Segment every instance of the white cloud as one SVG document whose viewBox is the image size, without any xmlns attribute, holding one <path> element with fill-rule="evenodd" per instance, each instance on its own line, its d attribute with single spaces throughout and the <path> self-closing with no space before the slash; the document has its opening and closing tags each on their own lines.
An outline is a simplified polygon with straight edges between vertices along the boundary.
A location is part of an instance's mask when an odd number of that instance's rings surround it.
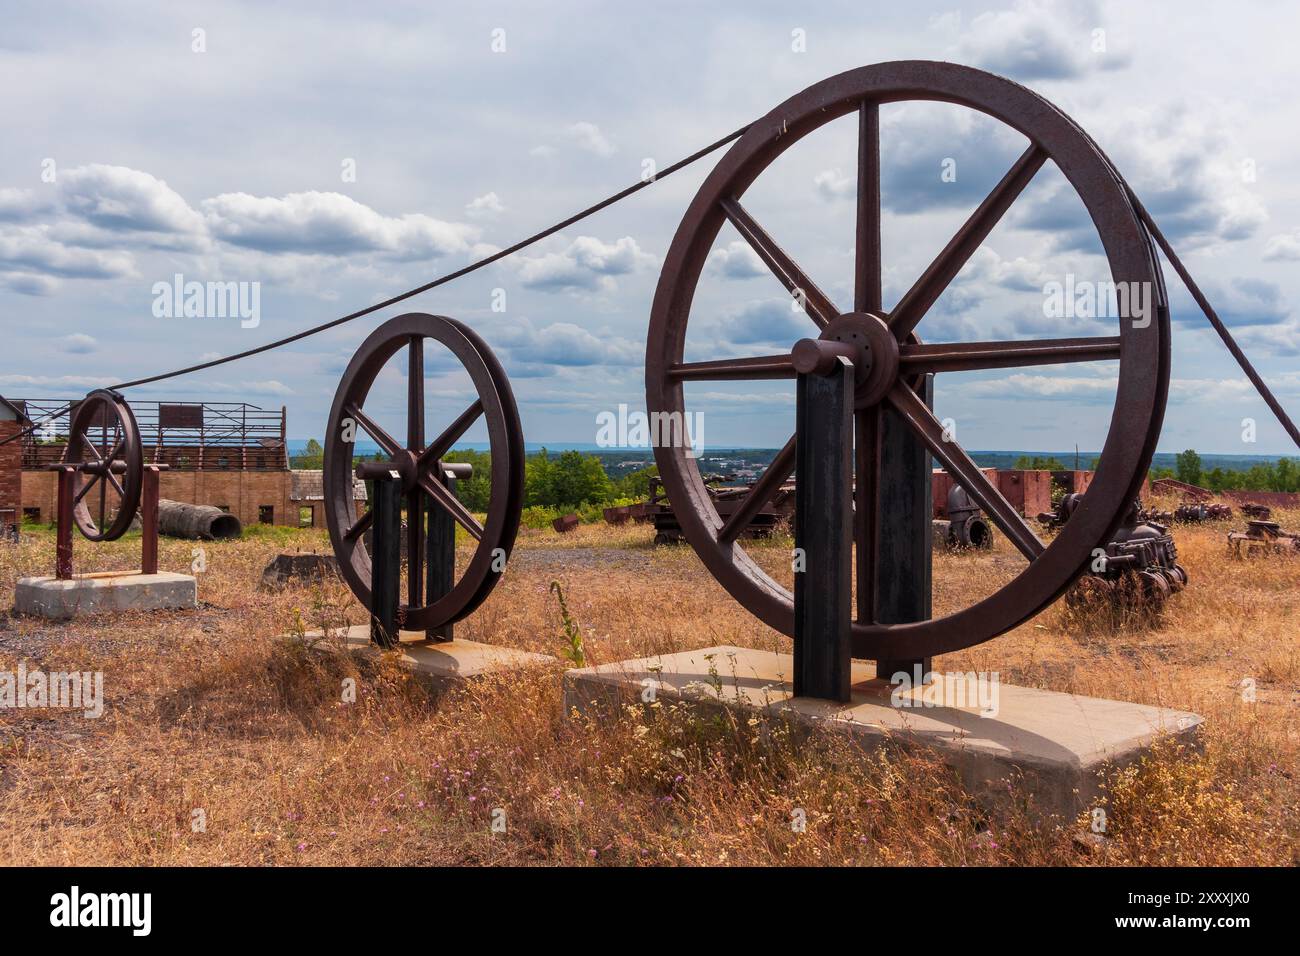
<svg viewBox="0 0 1300 956">
<path fill-rule="evenodd" d="M 709 266 L 716 273 L 732 279 L 746 279 L 768 274 L 768 270 L 762 260 L 746 242 L 737 239 L 726 246 L 713 250 L 709 257 Z"/>
<path fill-rule="evenodd" d="M 61 338 L 59 347 L 61 351 L 73 354 L 87 354 L 98 350 L 98 341 L 91 336 L 83 333 L 74 333 Z"/>
<path fill-rule="evenodd" d="M 119 166 L 92 164 L 62 171 L 58 176 L 60 198 L 68 212 L 102 228 L 118 231 L 132 231 L 189 234 L 201 233 L 204 228 L 202 217 L 178 194 L 163 181 L 145 172 Z"/>
<path fill-rule="evenodd" d="M 1297 232 L 1278 234 L 1269 238 L 1266 243 L 1263 258 L 1272 261 L 1291 261 L 1300 260 L 1300 231 Z"/>
<path fill-rule="evenodd" d="M 505 209 L 496 193 L 492 191 L 476 198 L 466 205 L 465 210 L 467 215 L 473 218 L 484 218 L 493 217 L 502 213 Z"/>
<path fill-rule="evenodd" d="M 1055 2 L 1051 0 L 1019 0 L 1012 8 L 980 13 L 962 31 L 960 15 L 936 18 L 932 24 L 939 29 L 960 34 L 950 51 L 954 60 L 1021 80 L 1071 78 L 1098 69 L 1117 69 L 1128 65 L 1130 58 L 1126 52 L 1115 48 L 1109 35 L 1104 37 L 1104 50 L 1095 49 L 1101 39 L 1093 30 L 1101 29 L 1101 18 L 1095 4 Z"/>
<path fill-rule="evenodd" d="M 642 251 L 633 237 L 626 236 L 608 244 L 592 236 L 579 236 L 563 250 L 534 257 L 520 256 L 514 263 L 522 283 L 528 288 L 559 290 L 593 290 L 613 288 L 613 277 L 632 273 L 643 267 L 651 266 L 657 261 L 654 257 Z"/>
<path fill-rule="evenodd" d="M 851 199 L 856 198 L 856 180 L 852 177 L 842 175 L 838 168 L 822 170 L 814 178 L 814 184 L 820 196 L 826 200 Z"/>
<path fill-rule="evenodd" d="M 12 227 L 0 232 L 0 273 L 11 272 L 25 274 L 41 273 L 47 276 L 65 278 L 94 278 L 98 279 L 128 277 L 136 274 L 132 257 L 129 253 L 73 248 L 50 239 L 46 230 L 40 227 Z"/>
<path fill-rule="evenodd" d="M 340 256 L 372 251 L 397 259 L 428 259 L 466 251 L 477 232 L 473 227 L 439 220 L 423 214 L 408 214 L 397 217 L 388 217 L 340 193 L 311 191 L 289 194 L 281 198 L 251 196 L 246 193 L 226 193 L 201 203 L 212 235 L 227 242 L 269 253 L 298 252 Z"/>
<path fill-rule="evenodd" d="M 601 157 L 610 157 L 617 151 L 617 147 L 607 138 L 595 124 L 584 121 L 570 125 L 566 131 L 567 135 L 581 148 Z"/>
</svg>

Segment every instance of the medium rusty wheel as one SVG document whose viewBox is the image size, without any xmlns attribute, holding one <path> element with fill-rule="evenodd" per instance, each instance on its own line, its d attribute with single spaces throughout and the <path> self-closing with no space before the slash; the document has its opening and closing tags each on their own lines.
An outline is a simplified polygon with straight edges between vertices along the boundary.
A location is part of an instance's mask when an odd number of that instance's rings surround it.
<svg viewBox="0 0 1300 956">
<path fill-rule="evenodd" d="M 361 344 L 342 377 L 329 416 L 324 454 L 324 494 L 327 524 L 342 576 L 363 605 L 370 606 L 371 559 L 362 537 L 373 521 L 372 513 L 355 514 L 353 437 L 363 430 L 399 467 L 408 518 L 406 543 L 407 599 L 400 612 L 402 628 L 420 630 L 458 621 L 482 604 L 497 582 L 517 536 L 523 499 L 524 459 L 522 427 L 510 385 L 502 366 L 483 340 L 464 324 L 443 316 L 409 313 L 382 324 Z M 434 602 L 425 604 L 423 567 L 426 532 L 422 517 L 435 507 L 445 510 L 479 543 L 473 556 L 450 591 Z M 490 444 L 491 464 L 489 509 L 482 525 L 441 481 L 441 459 L 480 417 L 485 418 Z M 424 383 L 426 339 L 444 345 L 469 375 L 476 395 L 465 410 L 429 443 L 425 441 Z M 365 411 L 365 402 L 380 371 L 403 348 L 408 351 L 405 442 L 396 440 Z"/>
<path fill-rule="evenodd" d="M 952 651 L 988 640 L 1028 619 L 1060 595 L 1084 568 L 1092 552 L 1123 519 L 1147 471 L 1163 416 L 1169 377 L 1169 315 L 1151 240 L 1132 207 L 1122 181 L 1105 156 L 1073 122 L 1040 96 L 1004 78 L 955 64 L 912 61 L 874 65 L 839 74 L 798 93 L 757 122 L 734 144 L 701 186 L 679 227 L 663 266 L 652 308 L 646 366 L 648 412 L 685 414 L 684 382 L 794 378 L 796 360 L 810 355 L 806 345 L 787 354 L 687 363 L 682 360 L 691 305 L 703 268 L 724 222 L 729 222 L 808 313 L 810 333 L 856 345 L 855 457 L 856 581 L 873 582 L 882 504 L 876 493 L 882 471 L 879 440 L 882 408 L 897 412 L 1027 560 L 1024 570 L 994 594 L 947 617 L 898 625 L 877 624 L 874 589 L 858 586 L 852 656 L 870 659 L 906 659 Z M 911 336 L 915 327 L 1044 163 L 1051 159 L 1077 193 L 1097 227 L 1113 281 L 1147 283 L 1155 313 L 1120 321 L 1117 336 L 1016 341 L 924 344 Z M 944 428 L 917 395 L 911 378 L 920 374 L 1119 359 L 1116 401 L 1097 474 L 1085 500 L 1055 539 L 1046 545 L 955 441 L 945 440 Z M 1020 132 L 1030 141 L 1026 151 L 892 309 L 883 307 L 880 232 L 879 106 L 907 100 L 943 101 L 977 110 Z M 747 188 L 790 146 L 827 123 L 849 115 L 858 121 L 858 193 L 853 308 L 841 311 L 740 203 Z M 793 596 L 759 568 L 738 543 L 739 532 L 795 468 L 795 437 L 790 438 L 755 487 L 744 508 L 724 521 L 710 500 L 697 466 L 685 447 L 655 447 L 656 462 L 683 532 L 712 574 L 755 616 L 790 636 L 794 629 Z"/>
<path fill-rule="evenodd" d="M 129 529 L 139 510 L 143 480 L 143 453 L 136 421 L 126 399 L 117 392 L 102 389 L 92 391 L 76 405 L 71 415 L 70 428 L 62 462 L 77 466 L 77 477 L 75 481 L 73 519 L 81 534 L 91 541 L 110 541 L 118 539 Z"/>
</svg>

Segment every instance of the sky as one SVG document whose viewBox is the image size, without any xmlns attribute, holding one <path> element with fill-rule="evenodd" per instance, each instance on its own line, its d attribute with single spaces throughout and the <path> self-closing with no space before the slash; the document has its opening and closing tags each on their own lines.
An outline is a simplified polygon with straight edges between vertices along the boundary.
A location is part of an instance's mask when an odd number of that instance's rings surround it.
<svg viewBox="0 0 1300 956">
<path fill-rule="evenodd" d="M 633 183 L 767 112 L 801 89 L 846 69 L 897 59 L 942 59 L 1001 73 L 1041 93 L 1086 129 L 1135 189 L 1285 406 L 1300 415 L 1300 181 L 1292 173 L 1300 67 L 1291 38 L 1300 30 L 1300 7 L 1284 3 L 663 3 L 79 4 L 6 0 L 0 42 L 0 395 L 54 399 L 251 348 L 390 297 L 507 245 Z M 593 443 L 600 412 L 644 409 L 647 319 L 662 262 L 680 219 L 720 152 L 518 255 L 395 307 L 256 358 L 128 391 L 129 400 L 238 401 L 287 410 L 291 438 L 320 437 L 340 375 L 362 339 L 385 319 L 410 310 L 448 315 L 473 325 L 496 351 L 510 376 L 528 442 Z M 928 342 L 1115 334 L 1114 320 L 1044 315 L 1049 283 L 1108 279 L 1095 228 L 1049 162 L 916 330 Z M 897 300 L 1024 148 L 1024 137 L 984 116 L 952 105 L 907 102 L 881 109 L 885 306 Z M 940 375 L 935 413 L 956 423 L 958 441 L 968 449 L 1099 449 L 1112 419 L 1116 362 Z M 826 126 L 786 151 L 746 192 L 745 205 L 836 301 L 852 300 L 856 122 L 849 117 Z M 1174 327 L 1172 387 L 1159 450 L 1251 454 L 1296 452 L 1167 266 Z M 728 225 L 720 235 L 693 304 L 685 353 L 693 360 L 778 353 L 816 330 Z M 687 407 L 703 414 L 705 445 L 779 447 L 794 430 L 793 382 L 689 384 Z M 159 288 L 182 282 L 239 282 L 257 293 L 257 317 L 168 315 Z M 431 356 L 426 395 L 430 431 L 465 408 L 468 381 L 449 359 Z M 400 428 L 405 370 L 395 361 L 379 378 L 365 408 L 391 428 Z"/>
</svg>

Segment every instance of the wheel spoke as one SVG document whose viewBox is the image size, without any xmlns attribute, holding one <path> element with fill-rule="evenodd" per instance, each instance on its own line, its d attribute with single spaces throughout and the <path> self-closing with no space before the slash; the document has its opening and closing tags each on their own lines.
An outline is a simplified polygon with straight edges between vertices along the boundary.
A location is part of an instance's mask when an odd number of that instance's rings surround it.
<svg viewBox="0 0 1300 956">
<path fill-rule="evenodd" d="M 876 567 L 879 555 L 880 506 L 879 489 L 881 450 L 881 407 L 876 405 L 859 411 L 855 416 L 855 475 L 854 480 L 857 622 L 867 624 L 876 624 Z"/>
<path fill-rule="evenodd" d="M 794 470 L 796 457 L 795 450 L 795 438 L 792 436 L 774 458 L 762 476 L 757 480 L 736 510 L 725 521 L 718 534 L 718 541 L 726 543 L 733 542 L 769 501 Z"/>
<path fill-rule="evenodd" d="M 374 516 L 373 510 L 368 509 L 344 532 L 343 537 L 345 541 L 353 541 L 359 537 L 373 524 Z"/>
<path fill-rule="evenodd" d="M 945 440 L 944 427 L 914 392 L 903 383 L 897 382 L 887 396 L 887 400 L 905 419 L 944 467 L 1028 559 L 1032 561 L 1043 552 L 1044 546 L 1025 520 L 993 485 L 986 476 L 955 441 Z"/>
<path fill-rule="evenodd" d="M 683 381 L 700 380 L 736 380 L 791 379 L 797 377 L 789 354 L 687 363 L 680 363 L 669 366 L 666 376 L 671 380 Z"/>
<path fill-rule="evenodd" d="M 101 477 L 97 474 L 93 474 L 83 485 L 74 497 L 74 506 L 80 503 L 85 496 L 99 479 Z"/>
<path fill-rule="evenodd" d="M 439 505 L 447 511 L 475 540 L 481 540 L 484 532 L 483 528 L 474 517 L 445 485 L 426 473 L 417 478 L 420 487 Z"/>
<path fill-rule="evenodd" d="M 975 342 L 969 343 L 916 344 L 908 343 L 900 344 L 900 370 L 906 376 L 931 372 L 947 372 L 1120 359 L 1120 337 L 1114 336 L 1040 340 Z"/>
<path fill-rule="evenodd" d="M 114 475 L 110 471 L 106 471 L 105 476 L 107 483 L 111 484 L 119 496 L 120 501 L 125 502 L 125 491 Z"/>
<path fill-rule="evenodd" d="M 1047 153 L 1036 145 L 1031 145 L 985 199 L 903 297 L 889 316 L 890 327 L 900 341 L 905 339 L 987 237 L 1013 202 L 1029 183 L 1047 158 Z"/>
<path fill-rule="evenodd" d="M 820 327 L 824 327 L 840 313 L 831 301 L 757 223 L 735 198 L 725 198 L 719 203 L 724 213 L 736 229 L 792 296 L 800 298 L 809 314 Z"/>
<path fill-rule="evenodd" d="M 417 487 L 406 494 L 407 528 L 407 578 L 408 604 L 414 608 L 423 604 L 424 562 L 423 496 Z M 414 334 L 410 339 L 408 350 L 408 375 L 407 448 L 414 450 L 424 447 L 424 369 L 423 336 Z"/>
<path fill-rule="evenodd" d="M 854 307 L 856 311 L 879 314 L 882 309 L 879 130 L 879 108 L 876 102 L 863 102 L 859 109 L 859 128 Z"/>
<path fill-rule="evenodd" d="M 82 432 L 78 434 L 84 445 L 94 454 L 97 461 L 101 462 L 104 460 L 96 446 L 90 440 L 85 432 Z"/>
<path fill-rule="evenodd" d="M 417 459 L 417 469 L 423 471 L 446 454 L 469 428 L 484 413 L 481 398 L 472 404 L 441 434 L 421 452 Z"/>
<path fill-rule="evenodd" d="M 355 420 L 372 438 L 386 453 L 395 458 L 404 453 L 403 446 L 394 439 L 367 415 L 354 403 L 345 406 L 344 413 Z"/>
</svg>

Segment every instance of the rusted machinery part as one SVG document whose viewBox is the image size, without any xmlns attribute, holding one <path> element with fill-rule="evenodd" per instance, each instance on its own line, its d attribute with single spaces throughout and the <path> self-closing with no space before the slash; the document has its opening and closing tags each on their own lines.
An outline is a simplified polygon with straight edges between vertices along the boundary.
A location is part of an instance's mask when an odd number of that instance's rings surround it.
<svg viewBox="0 0 1300 956">
<path fill-rule="evenodd" d="M 648 412 L 684 414 L 686 382 L 795 378 L 796 354 L 786 354 L 686 363 L 683 355 L 695 289 L 723 224 L 729 221 L 792 294 L 798 296 L 827 349 L 857 343 L 856 435 L 857 511 L 865 517 L 856 523 L 857 581 L 872 582 L 880 513 L 889 503 L 877 500 L 881 409 L 898 412 L 1029 562 L 1024 571 L 990 597 L 946 617 L 896 626 L 876 623 L 872 589 L 859 589 L 852 642 L 854 657 L 895 660 L 937 654 L 981 643 L 1025 621 L 1062 593 L 1083 572 L 1093 549 L 1118 527 L 1145 478 L 1163 417 L 1169 378 L 1169 315 L 1153 243 L 1110 162 L 1083 132 L 1042 97 L 1004 78 L 953 64 L 914 61 L 879 64 L 839 74 L 798 93 L 757 122 L 726 153 L 698 191 L 667 253 L 652 307 L 646 366 Z M 1120 321 L 1117 336 L 1021 342 L 920 344 L 912 330 L 1047 159 L 1062 172 L 1099 228 L 1112 279 L 1152 290 L 1155 307 L 1145 321 Z M 1054 541 L 1045 545 L 926 408 L 909 384 L 924 373 L 1119 359 L 1116 405 L 1089 497 Z M 881 299 L 878 109 L 881 104 L 910 100 L 938 100 L 969 107 L 1010 125 L 1031 141 L 1026 152 L 893 309 L 885 311 Z M 790 146 L 836 118 L 854 116 L 859 126 L 859 192 L 854 299 L 851 310 L 840 310 L 741 204 L 746 189 Z M 788 635 L 794 632 L 793 596 L 762 570 L 737 542 L 752 510 L 760 507 L 794 467 L 793 436 L 754 488 L 751 506 L 723 519 L 686 447 L 655 447 L 658 468 L 684 534 L 716 579 L 758 618 Z M 814 363 L 824 349 L 800 344 L 799 363 Z"/>
<path fill-rule="evenodd" d="M 478 542 L 475 552 L 449 592 L 429 604 L 424 601 L 425 522 L 407 522 L 407 599 L 401 609 L 402 627 L 420 630 L 462 620 L 485 600 L 499 579 L 518 532 L 523 499 L 524 451 L 521 420 L 505 370 L 485 342 L 469 326 L 444 316 L 410 312 L 383 323 L 361 344 L 342 377 L 329 414 L 324 452 L 324 493 L 327 525 L 342 576 L 362 604 L 370 605 L 371 559 L 363 540 L 373 513 L 355 514 L 353 443 L 344 438 L 364 431 L 382 448 L 400 475 L 408 513 L 444 509 Z M 424 391 L 424 341 L 433 340 L 448 348 L 470 377 L 475 394 L 464 411 L 432 440 L 425 440 Z M 490 497 L 486 519 L 481 525 L 441 480 L 442 458 L 480 417 L 485 420 L 490 444 Z M 365 401 L 382 367 L 402 349 L 408 354 L 406 440 L 395 439 L 365 411 Z M 345 419 L 355 426 L 345 432 Z"/>
<path fill-rule="evenodd" d="M 122 394 L 104 389 L 90 391 L 73 411 L 62 463 L 76 465 L 78 474 L 75 482 L 73 519 L 82 535 L 93 542 L 117 540 L 129 529 L 139 510 L 143 483 L 143 451 L 134 414 Z"/>
<path fill-rule="evenodd" d="M 561 533 L 566 533 L 575 529 L 580 522 L 579 514 L 571 513 L 555 518 L 552 522 L 552 526 L 555 531 Z"/>
<path fill-rule="evenodd" d="M 173 537 L 196 540 L 237 539 L 242 536 L 242 525 L 238 517 L 214 506 L 193 504 L 164 499 L 158 501 L 158 529 L 161 534 Z"/>
</svg>

